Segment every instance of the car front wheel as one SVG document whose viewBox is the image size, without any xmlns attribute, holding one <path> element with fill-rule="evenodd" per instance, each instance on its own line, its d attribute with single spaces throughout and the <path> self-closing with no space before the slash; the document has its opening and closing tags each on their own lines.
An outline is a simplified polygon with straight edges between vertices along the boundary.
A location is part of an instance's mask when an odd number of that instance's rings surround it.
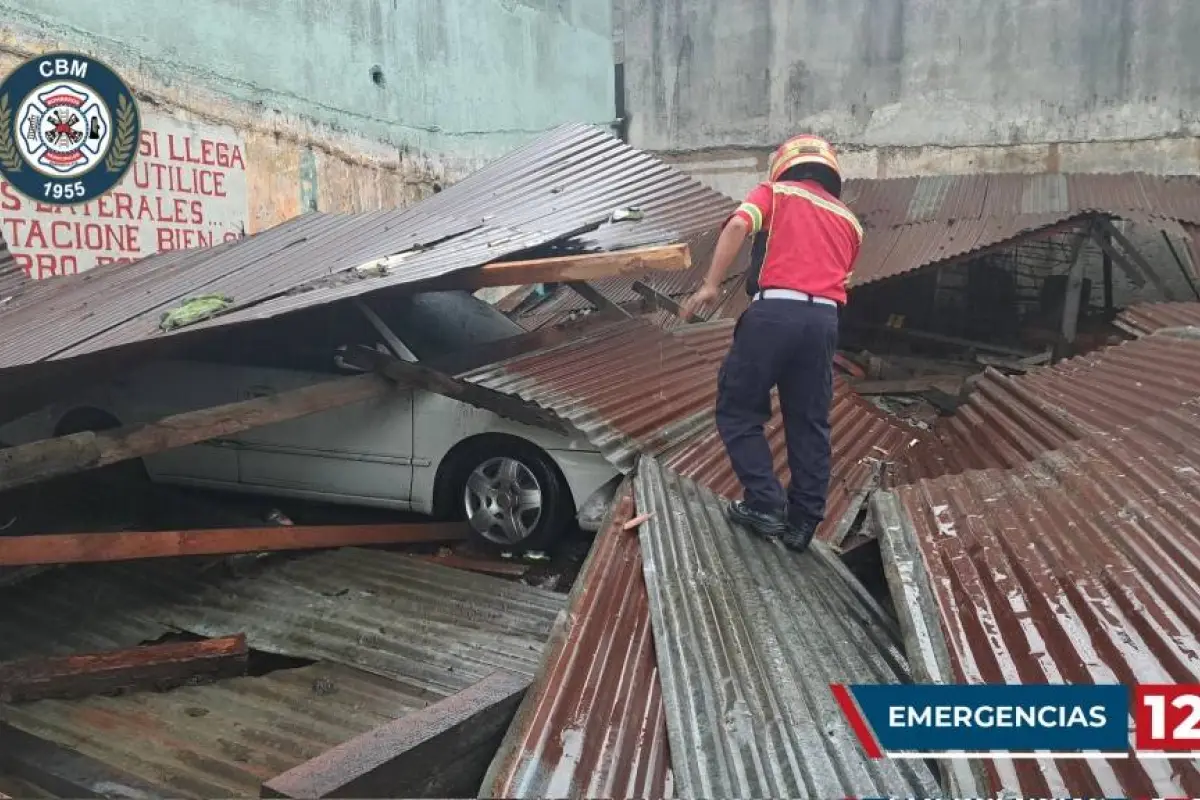
<svg viewBox="0 0 1200 800">
<path fill-rule="evenodd" d="M 560 536 L 571 522 L 573 513 L 569 492 L 555 465 L 545 456 L 531 448 L 516 446 L 468 458 L 461 485 L 461 506 L 474 534 L 492 546 L 523 551 L 542 549 Z"/>
</svg>

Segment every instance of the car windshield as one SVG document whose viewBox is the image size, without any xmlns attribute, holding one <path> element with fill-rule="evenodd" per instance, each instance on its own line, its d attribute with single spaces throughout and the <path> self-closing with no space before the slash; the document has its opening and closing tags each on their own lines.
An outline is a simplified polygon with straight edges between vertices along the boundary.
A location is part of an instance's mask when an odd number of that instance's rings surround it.
<svg viewBox="0 0 1200 800">
<path fill-rule="evenodd" d="M 424 293 L 387 300 L 372 300 L 367 303 L 415 355 L 421 361 L 435 360 L 444 356 L 469 350 L 479 345 L 486 344 L 524 334 L 524 330 L 490 305 L 466 291 L 445 291 Z"/>
</svg>

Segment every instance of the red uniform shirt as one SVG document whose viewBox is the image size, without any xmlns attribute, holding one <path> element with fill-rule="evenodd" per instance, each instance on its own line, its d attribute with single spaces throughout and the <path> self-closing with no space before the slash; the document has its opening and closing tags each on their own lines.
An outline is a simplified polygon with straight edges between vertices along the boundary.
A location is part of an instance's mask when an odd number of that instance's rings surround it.
<svg viewBox="0 0 1200 800">
<path fill-rule="evenodd" d="M 813 181 L 764 183 L 751 191 L 734 215 L 742 217 L 750 226 L 753 235 L 765 230 L 768 234 L 766 250 L 758 280 L 760 289 L 791 289 L 845 304 L 846 291 L 863 236 L 863 229 L 856 217 L 846 206 Z"/>
</svg>

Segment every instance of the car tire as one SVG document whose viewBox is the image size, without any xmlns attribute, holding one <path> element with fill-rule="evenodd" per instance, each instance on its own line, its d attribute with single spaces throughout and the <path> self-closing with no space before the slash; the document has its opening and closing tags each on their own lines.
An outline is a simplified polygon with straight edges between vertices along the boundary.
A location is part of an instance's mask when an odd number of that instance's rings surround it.
<svg viewBox="0 0 1200 800">
<path fill-rule="evenodd" d="M 523 552 L 545 549 L 564 534 L 575 518 L 574 505 L 569 488 L 555 463 L 538 448 L 520 441 L 506 439 L 482 442 L 466 451 L 457 460 L 447 499 L 453 509 L 453 517 L 467 520 L 475 541 L 491 550 Z M 528 505 L 522 509 L 522 500 Z"/>
</svg>

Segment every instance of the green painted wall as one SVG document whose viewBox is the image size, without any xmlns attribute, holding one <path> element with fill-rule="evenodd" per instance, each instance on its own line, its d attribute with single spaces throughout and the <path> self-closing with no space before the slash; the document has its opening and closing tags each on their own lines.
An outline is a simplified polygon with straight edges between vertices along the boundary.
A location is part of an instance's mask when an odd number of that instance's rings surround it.
<svg viewBox="0 0 1200 800">
<path fill-rule="evenodd" d="M 406 150 L 472 159 L 493 157 L 562 122 L 573 121 L 607 125 L 614 117 L 611 0 L 186 0 L 87 0 L 64 3 L 59 0 L 0 0 L 0 19 L 6 25 L 23 28 L 62 42 L 69 42 L 109 60 L 115 68 L 135 67 L 171 83 L 202 86 L 232 99 L 262 105 L 264 116 L 276 112 L 312 120 Z M 381 83 L 371 77 L 374 67 L 380 67 Z"/>
</svg>

